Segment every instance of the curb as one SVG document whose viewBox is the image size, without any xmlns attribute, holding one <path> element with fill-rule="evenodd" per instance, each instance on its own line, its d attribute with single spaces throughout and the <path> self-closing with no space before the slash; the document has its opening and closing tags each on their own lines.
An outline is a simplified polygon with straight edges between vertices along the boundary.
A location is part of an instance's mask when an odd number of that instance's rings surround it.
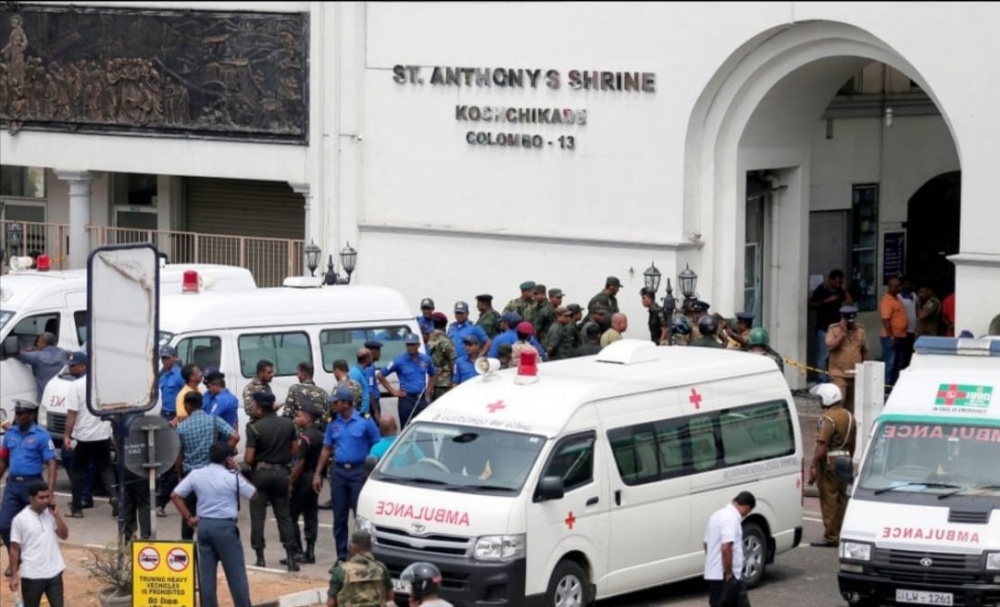
<svg viewBox="0 0 1000 607">
<path fill-rule="evenodd" d="M 327 598 L 327 588 L 326 586 L 314 589 L 302 591 L 282 596 L 278 600 L 255 604 L 253 607 L 307 607 L 319 604 L 325 605 Z"/>
</svg>

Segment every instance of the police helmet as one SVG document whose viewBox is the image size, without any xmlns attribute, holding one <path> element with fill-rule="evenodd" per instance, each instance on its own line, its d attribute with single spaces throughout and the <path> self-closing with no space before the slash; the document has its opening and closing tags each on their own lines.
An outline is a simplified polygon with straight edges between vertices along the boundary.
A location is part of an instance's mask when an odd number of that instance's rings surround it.
<svg viewBox="0 0 1000 607">
<path fill-rule="evenodd" d="M 440 586 L 442 578 L 440 570 L 434 565 L 428 562 L 415 562 L 407 567 L 402 573 L 400 577 L 401 581 L 408 584 L 410 589 L 410 596 L 415 599 L 421 599 L 429 595 L 436 595 Z"/>
<path fill-rule="evenodd" d="M 716 334 L 718 330 L 717 321 L 714 315 L 705 315 L 698 320 L 698 328 L 702 335 L 712 335 Z"/>
<path fill-rule="evenodd" d="M 682 335 L 689 335 L 691 332 L 691 328 L 689 320 L 684 316 L 675 316 L 672 321 L 672 332 Z"/>
<path fill-rule="evenodd" d="M 765 347 L 769 347 L 769 335 L 767 329 L 762 327 L 757 327 L 752 329 L 751 330 L 749 336 L 749 344 L 751 347 L 756 346 Z"/>
</svg>

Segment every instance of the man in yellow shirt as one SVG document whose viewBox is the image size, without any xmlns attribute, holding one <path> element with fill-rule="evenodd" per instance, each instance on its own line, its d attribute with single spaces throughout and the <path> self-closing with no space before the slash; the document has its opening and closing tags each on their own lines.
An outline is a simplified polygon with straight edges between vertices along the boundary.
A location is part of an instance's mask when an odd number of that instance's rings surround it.
<svg viewBox="0 0 1000 607">
<path fill-rule="evenodd" d="M 184 403 L 184 396 L 188 393 L 193 391 L 200 392 L 200 387 L 203 376 L 202 372 L 195 364 L 188 364 L 181 368 L 181 376 L 185 383 L 184 387 L 180 391 L 177 395 L 176 400 L 176 410 L 177 414 L 175 419 L 170 423 L 175 427 L 188 416 Z"/>
<path fill-rule="evenodd" d="M 611 317 L 611 327 L 603 333 L 600 340 L 600 344 L 602 348 L 607 346 L 615 342 L 623 339 L 623 334 L 627 329 L 627 318 L 625 314 L 621 313 L 614 313 Z"/>
</svg>

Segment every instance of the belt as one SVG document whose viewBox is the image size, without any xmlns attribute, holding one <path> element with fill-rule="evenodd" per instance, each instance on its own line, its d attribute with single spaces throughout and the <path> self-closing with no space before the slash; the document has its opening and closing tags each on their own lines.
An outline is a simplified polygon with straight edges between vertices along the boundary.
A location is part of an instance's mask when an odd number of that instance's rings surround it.
<svg viewBox="0 0 1000 607">
<path fill-rule="evenodd" d="M 364 461 L 360 462 L 345 462 L 343 463 L 339 462 L 335 462 L 336 467 L 349 470 L 355 468 L 362 466 L 364 463 Z"/>
<path fill-rule="evenodd" d="M 275 463 L 269 462 L 258 462 L 255 466 L 259 469 L 280 469 L 287 470 L 288 464 Z"/>
<path fill-rule="evenodd" d="M 423 395 L 425 391 L 421 391 L 419 392 L 407 392 L 406 391 L 405 396 L 410 397 L 419 397 Z"/>
<path fill-rule="evenodd" d="M 9 480 L 16 482 L 25 482 L 37 480 L 42 480 L 42 474 L 35 474 L 33 475 L 10 475 Z"/>
<path fill-rule="evenodd" d="M 842 450 L 837 450 L 833 451 L 828 451 L 827 456 L 830 457 L 837 457 L 850 456 L 849 452 Z"/>
</svg>

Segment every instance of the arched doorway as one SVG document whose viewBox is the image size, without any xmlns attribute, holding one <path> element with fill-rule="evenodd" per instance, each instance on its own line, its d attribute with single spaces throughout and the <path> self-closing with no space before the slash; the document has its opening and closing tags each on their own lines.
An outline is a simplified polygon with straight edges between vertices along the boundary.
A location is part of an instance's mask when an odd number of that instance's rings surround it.
<svg viewBox="0 0 1000 607">
<path fill-rule="evenodd" d="M 906 270 L 919 284 L 929 280 L 939 295 L 943 296 L 953 290 L 954 278 L 954 266 L 946 257 L 959 252 L 961 171 L 953 171 L 934 177 L 918 189 L 909 200 L 906 226 L 907 238 L 913 245 L 906 249 Z"/>
<path fill-rule="evenodd" d="M 805 304 L 816 279 L 809 267 L 810 213 L 831 206 L 846 210 L 844 272 L 851 276 L 851 264 L 863 267 L 868 301 L 876 302 L 882 291 L 882 238 L 886 232 L 900 229 L 906 220 L 905 201 L 898 213 L 878 207 L 866 218 L 864 239 L 853 238 L 853 184 L 876 184 L 881 201 L 904 201 L 912 190 L 885 168 L 884 158 L 904 142 L 893 140 L 890 121 L 877 114 L 872 118 L 874 139 L 857 140 L 857 146 L 828 162 L 879 168 L 875 171 L 862 171 L 820 190 L 814 186 L 830 165 L 815 160 L 824 154 L 826 139 L 837 140 L 837 126 L 831 128 L 824 114 L 845 82 L 875 61 L 906 75 L 940 109 L 940 105 L 917 69 L 884 42 L 864 30 L 840 22 L 814 21 L 780 26 L 759 34 L 736 51 L 717 71 L 693 109 L 686 141 L 684 233 L 700 235 L 706 244 L 691 260 L 707 278 L 703 294 L 721 314 L 732 314 L 748 302 L 747 291 L 760 277 L 747 275 L 752 268 L 762 274 L 760 293 L 753 301 L 762 301 L 761 322 L 770 329 L 772 345 L 785 356 L 803 362 L 808 360 L 809 315 Z M 753 184 L 752 175 L 770 174 L 765 210 L 749 207 Z M 939 110 L 936 118 L 957 158 L 957 145 L 946 114 Z M 877 353 L 877 312 L 868 322 Z M 756 264 L 751 264 L 748 244 L 756 237 Z M 749 221 L 759 222 L 762 215 L 765 223 L 751 231 Z M 822 206 L 815 202 L 825 196 L 830 198 Z"/>
</svg>

